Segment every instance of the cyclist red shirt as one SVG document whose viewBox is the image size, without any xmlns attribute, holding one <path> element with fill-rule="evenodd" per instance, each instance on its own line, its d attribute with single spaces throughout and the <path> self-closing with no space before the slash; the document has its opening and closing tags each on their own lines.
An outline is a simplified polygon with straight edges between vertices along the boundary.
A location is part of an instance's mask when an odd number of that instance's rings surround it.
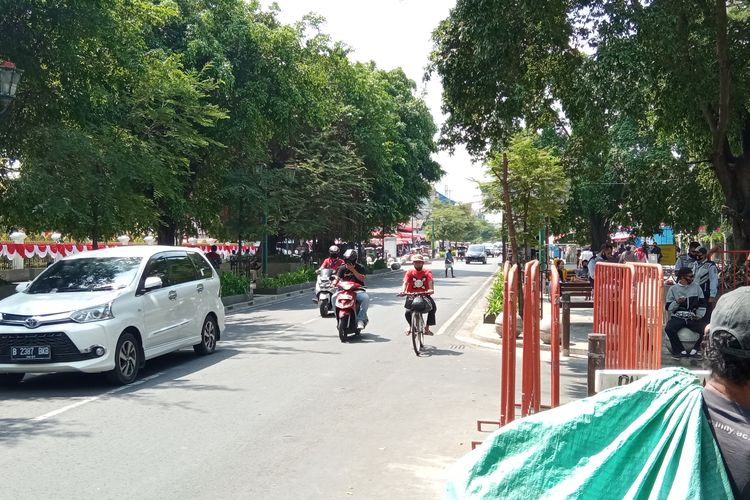
<svg viewBox="0 0 750 500">
<path fill-rule="evenodd" d="M 433 278 L 431 270 L 423 268 L 419 270 L 415 269 L 411 269 L 406 272 L 404 280 L 406 284 L 406 293 L 426 293 L 432 286 Z"/>
</svg>

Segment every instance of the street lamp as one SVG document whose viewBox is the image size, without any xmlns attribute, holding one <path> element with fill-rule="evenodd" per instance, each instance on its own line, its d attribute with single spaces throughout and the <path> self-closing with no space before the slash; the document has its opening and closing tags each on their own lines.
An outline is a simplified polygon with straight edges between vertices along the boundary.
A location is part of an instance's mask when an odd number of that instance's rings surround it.
<svg viewBox="0 0 750 500">
<path fill-rule="evenodd" d="M 0 115 L 4 114 L 9 108 L 15 97 L 17 87 L 23 73 L 23 70 L 17 69 L 15 64 L 9 60 L 5 60 L 0 65 Z"/>
</svg>

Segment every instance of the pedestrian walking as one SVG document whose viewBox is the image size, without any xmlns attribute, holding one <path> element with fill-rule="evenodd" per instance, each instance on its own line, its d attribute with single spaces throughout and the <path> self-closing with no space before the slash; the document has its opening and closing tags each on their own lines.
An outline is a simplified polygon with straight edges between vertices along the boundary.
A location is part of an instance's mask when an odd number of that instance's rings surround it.
<svg viewBox="0 0 750 500">
<path fill-rule="evenodd" d="M 448 271 L 450 270 L 451 277 L 454 278 L 454 258 L 450 248 L 446 252 L 444 261 L 445 265 L 445 277 L 448 278 Z"/>
</svg>

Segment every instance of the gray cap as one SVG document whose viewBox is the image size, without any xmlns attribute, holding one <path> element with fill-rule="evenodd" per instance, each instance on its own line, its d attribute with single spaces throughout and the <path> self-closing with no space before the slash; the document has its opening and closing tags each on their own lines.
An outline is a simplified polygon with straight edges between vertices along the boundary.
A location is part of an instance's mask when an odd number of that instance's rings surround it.
<svg viewBox="0 0 750 500">
<path fill-rule="evenodd" d="M 740 349 L 725 347 L 721 349 L 724 353 L 743 358 L 750 358 L 750 286 L 744 286 L 725 294 L 720 297 L 712 314 L 710 323 L 711 333 L 718 331 L 725 331 L 733 335 L 740 345 Z"/>
</svg>

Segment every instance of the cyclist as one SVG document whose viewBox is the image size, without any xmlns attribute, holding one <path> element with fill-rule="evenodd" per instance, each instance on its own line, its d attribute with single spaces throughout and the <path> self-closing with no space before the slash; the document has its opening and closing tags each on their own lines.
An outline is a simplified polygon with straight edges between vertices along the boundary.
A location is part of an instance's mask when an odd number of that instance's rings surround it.
<svg viewBox="0 0 750 500">
<path fill-rule="evenodd" d="M 431 270 L 424 269 L 424 257 L 419 254 L 413 256 L 411 260 L 413 264 L 414 268 L 409 270 L 405 273 L 401 295 L 418 293 L 423 294 L 425 299 L 430 303 L 431 309 L 428 314 L 424 335 L 434 335 L 430 330 L 430 326 L 435 326 L 436 305 L 431 295 L 434 294 L 434 282 Z M 408 308 L 414 297 L 408 297 L 405 306 L 407 309 L 405 315 L 407 323 L 411 326 L 412 311 Z M 411 333 L 409 328 L 404 334 L 408 335 Z"/>
<path fill-rule="evenodd" d="M 347 249 L 344 254 L 344 265 L 338 268 L 333 285 L 337 286 L 339 281 L 348 281 L 355 282 L 364 287 L 365 283 L 365 268 L 357 262 L 358 254 L 356 250 L 352 249 Z M 360 288 L 356 290 L 356 299 L 359 304 L 359 310 L 357 319 L 358 323 L 358 329 L 364 329 L 368 322 L 368 317 L 367 312 L 369 304 L 369 296 L 364 288 Z"/>
</svg>

